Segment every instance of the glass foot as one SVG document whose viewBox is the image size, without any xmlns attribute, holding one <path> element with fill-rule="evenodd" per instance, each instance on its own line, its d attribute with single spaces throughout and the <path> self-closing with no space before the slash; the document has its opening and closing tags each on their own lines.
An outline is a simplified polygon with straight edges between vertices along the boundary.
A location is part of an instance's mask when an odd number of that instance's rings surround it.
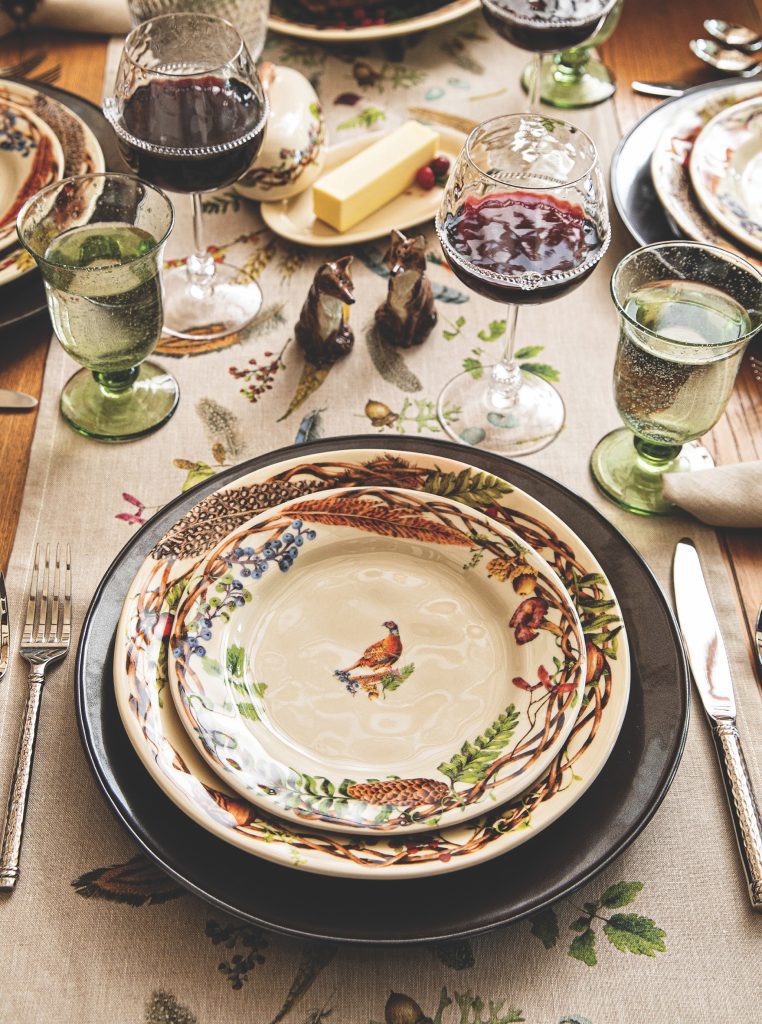
<svg viewBox="0 0 762 1024">
<path fill-rule="evenodd" d="M 566 68 L 555 63 L 551 57 L 543 57 L 542 66 L 540 96 L 543 103 L 559 108 L 570 109 L 581 108 L 596 105 L 610 98 L 616 90 L 616 85 L 612 75 L 603 63 L 594 57 L 590 57 L 582 69 Z M 529 63 L 522 74 L 522 86 L 527 93 L 534 74 L 534 62 Z"/>
<path fill-rule="evenodd" d="M 483 378 L 476 381 L 468 371 L 459 374 L 447 383 L 440 394 L 437 405 L 437 414 L 441 426 L 451 438 L 461 443 L 511 456 L 526 455 L 546 447 L 560 433 L 565 421 L 565 407 L 560 395 L 552 385 L 533 374 L 522 372 L 522 384 L 515 403 L 511 407 L 499 409 L 489 401 L 489 375 L 492 368 L 486 366 Z"/>
<path fill-rule="evenodd" d="M 211 286 L 204 287 L 191 284 L 184 265 L 164 271 L 162 278 L 164 289 L 164 331 L 173 336 L 191 339 L 212 339 L 224 337 L 242 329 L 259 313 L 262 305 L 262 293 L 256 281 L 244 270 L 224 263 L 215 265 L 215 274 Z"/>
<path fill-rule="evenodd" d="M 159 428 L 171 418 L 179 402 L 179 388 L 175 379 L 154 362 L 143 362 L 133 382 L 120 391 L 109 391 L 100 385 L 91 371 L 84 369 L 75 374 L 67 383 L 62 392 L 60 403 L 61 412 L 71 427 L 82 435 L 102 441 L 114 442 L 129 441 L 151 433 Z"/>
<path fill-rule="evenodd" d="M 694 471 L 711 468 L 715 465 L 708 451 L 695 441 L 684 445 L 679 453 L 672 461 L 665 464 L 651 464 L 640 456 L 635 446 L 635 435 L 626 428 L 619 428 L 606 435 L 597 445 L 591 456 L 591 470 L 595 481 L 599 488 L 609 499 L 630 512 L 645 515 L 670 515 L 680 511 L 662 496 L 662 476 L 666 473 Z"/>
</svg>

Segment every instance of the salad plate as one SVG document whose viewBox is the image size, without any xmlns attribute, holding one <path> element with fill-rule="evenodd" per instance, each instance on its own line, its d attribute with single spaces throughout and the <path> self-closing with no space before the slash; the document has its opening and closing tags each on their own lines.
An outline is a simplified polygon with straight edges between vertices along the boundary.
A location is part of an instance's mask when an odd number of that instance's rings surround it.
<svg viewBox="0 0 762 1024">
<path fill-rule="evenodd" d="M 762 95 L 762 85 L 753 81 L 740 84 L 731 84 L 713 88 L 701 88 L 669 103 L 671 114 L 653 149 L 650 166 L 653 187 L 668 217 L 674 224 L 678 232 L 690 239 L 719 246 L 736 253 L 759 266 L 761 262 L 744 249 L 738 247 L 700 205 L 693 192 L 689 170 L 693 147 L 702 129 L 718 114 L 753 96 Z"/>
<path fill-rule="evenodd" d="M 362 4 L 344 4 L 344 19 L 349 15 L 351 20 L 342 20 L 341 12 L 306 18 L 307 7 L 299 0 L 274 0 L 268 23 L 270 29 L 292 37 L 325 42 L 348 43 L 381 40 L 424 31 L 444 25 L 479 10 L 481 0 L 450 0 L 444 3 L 427 0 L 387 0 L 382 5 L 384 19 L 372 19 L 374 3 L 366 13 L 372 16 L 352 22 L 352 11 L 361 8 Z M 331 4 L 325 3 L 323 7 L 329 8 Z"/>
<path fill-rule="evenodd" d="M 597 560 L 567 524 L 513 483 L 453 457 L 461 449 L 440 443 L 406 453 L 403 444 L 391 449 L 376 437 L 374 443 L 303 446 L 280 458 L 274 456 L 207 489 L 205 498 L 196 497 L 174 522 L 161 517 L 162 527 L 124 584 L 112 656 L 116 704 L 129 740 L 153 779 L 184 814 L 217 837 L 257 858 L 319 874 L 370 880 L 401 880 L 469 868 L 514 849 L 556 821 L 579 800 L 606 763 L 622 724 L 629 696 L 630 661 L 622 614 L 615 595 Z M 550 564 L 574 600 L 585 634 L 587 662 L 586 687 L 580 711 L 565 744 L 543 778 L 509 803 L 467 823 L 408 837 L 346 836 L 288 822 L 258 809 L 223 782 L 202 757 L 182 725 L 168 691 L 169 640 L 180 600 L 198 567 L 236 526 L 287 500 L 347 486 L 397 487 L 442 496 L 482 512 L 511 529 Z"/>
<path fill-rule="evenodd" d="M 394 228 L 402 231 L 433 220 L 441 201 L 442 189 L 436 186 L 427 191 L 415 183 L 399 195 L 347 231 L 340 232 L 317 218 L 313 210 L 313 190 L 311 186 L 297 195 L 277 202 L 261 202 L 260 212 L 265 224 L 275 233 L 295 244 L 321 248 L 358 244 L 388 236 Z M 382 135 L 373 133 L 326 148 L 324 152 L 324 173 L 338 166 L 377 141 Z M 447 157 L 452 165 L 457 158 L 465 139 L 460 133 L 437 126 L 440 139 L 437 155 Z"/>
<path fill-rule="evenodd" d="M 176 610 L 170 645 L 169 680 L 178 713 L 201 755 L 221 778 L 260 810 L 319 829 L 389 835 L 463 823 L 515 797 L 541 776 L 560 752 L 581 708 L 585 681 L 585 640 L 571 596 L 551 568 L 509 529 L 482 513 L 441 495 L 384 487 L 349 487 L 291 499 L 233 530 L 192 574 Z"/>
<path fill-rule="evenodd" d="M 53 130 L 30 110 L 26 110 L 7 100 L 0 99 L 0 248 L 6 247 L 15 237 L 16 216 L 25 202 L 39 190 L 63 177 L 64 160 L 61 146 Z"/>
<path fill-rule="evenodd" d="M 700 132 L 693 147 L 689 164 L 690 178 L 698 198 L 703 207 L 726 231 L 758 253 L 762 253 L 762 96 L 757 96 L 719 112 Z"/>
</svg>

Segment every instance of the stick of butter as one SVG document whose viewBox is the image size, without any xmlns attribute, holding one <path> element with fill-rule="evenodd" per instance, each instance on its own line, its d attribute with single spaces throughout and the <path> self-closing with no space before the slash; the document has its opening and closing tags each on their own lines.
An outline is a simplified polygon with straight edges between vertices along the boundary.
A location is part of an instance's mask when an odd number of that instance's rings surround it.
<svg viewBox="0 0 762 1024">
<path fill-rule="evenodd" d="M 313 207 L 315 215 L 340 232 L 346 231 L 399 195 L 414 182 L 417 170 L 434 159 L 439 141 L 438 133 L 418 122 L 410 120 L 319 179 L 313 187 Z"/>
</svg>

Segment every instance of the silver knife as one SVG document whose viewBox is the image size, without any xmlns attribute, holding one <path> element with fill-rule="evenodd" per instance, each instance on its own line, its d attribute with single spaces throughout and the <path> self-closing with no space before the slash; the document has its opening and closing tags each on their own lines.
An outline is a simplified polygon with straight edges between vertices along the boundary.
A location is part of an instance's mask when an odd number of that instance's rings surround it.
<svg viewBox="0 0 762 1024">
<path fill-rule="evenodd" d="M 762 606 L 759 607 L 755 627 L 755 636 L 754 640 L 756 663 L 759 680 L 762 684 Z"/>
<path fill-rule="evenodd" d="M 718 756 L 748 885 L 752 908 L 762 912 L 762 824 L 736 725 L 736 708 L 731 674 L 726 652 L 695 546 L 689 539 L 683 539 L 676 546 L 673 568 L 673 576 L 677 614 L 692 673 L 709 721 Z"/>
<path fill-rule="evenodd" d="M 662 97 L 675 97 L 682 96 L 690 86 L 676 83 L 656 82 L 649 82 L 633 81 L 630 86 L 634 92 L 649 96 Z"/>
<path fill-rule="evenodd" d="M 8 667 L 9 653 L 9 642 L 10 638 L 9 627 L 9 617 L 7 597 L 4 578 L 4 574 L 0 571 L 0 681 L 4 676 Z"/>
<path fill-rule="evenodd" d="M 37 399 L 30 395 L 21 392 L 0 388 L 0 409 L 12 409 L 21 411 L 34 409 L 38 404 Z"/>
</svg>

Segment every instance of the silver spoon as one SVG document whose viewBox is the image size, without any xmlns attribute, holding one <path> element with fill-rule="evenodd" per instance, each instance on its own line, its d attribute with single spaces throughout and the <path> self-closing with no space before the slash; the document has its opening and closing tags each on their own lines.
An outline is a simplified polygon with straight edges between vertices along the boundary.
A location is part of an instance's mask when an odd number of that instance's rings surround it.
<svg viewBox="0 0 762 1024">
<path fill-rule="evenodd" d="M 751 78 L 762 72 L 762 63 L 752 56 L 744 54 L 735 49 L 722 47 L 715 41 L 703 39 L 690 40 L 689 46 L 694 55 L 703 61 L 721 72 L 747 78 Z"/>
<path fill-rule="evenodd" d="M 747 53 L 752 53 L 762 49 L 762 35 L 745 26 L 720 19 L 706 19 L 703 24 L 706 31 L 712 38 L 729 47 L 735 48 Z"/>
</svg>

